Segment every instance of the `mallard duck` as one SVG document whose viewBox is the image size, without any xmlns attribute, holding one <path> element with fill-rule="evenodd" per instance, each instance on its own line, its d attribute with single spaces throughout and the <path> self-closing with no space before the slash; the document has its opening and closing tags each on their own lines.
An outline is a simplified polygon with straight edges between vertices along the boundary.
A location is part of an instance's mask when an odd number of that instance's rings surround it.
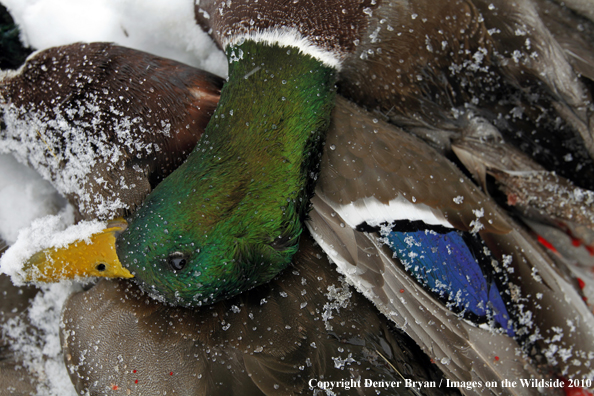
<svg viewBox="0 0 594 396">
<path fill-rule="evenodd" d="M 290 175 L 291 164 L 305 162 L 287 156 L 270 157 L 272 143 L 294 147 L 283 139 L 302 135 L 295 127 L 288 137 L 286 129 L 295 115 L 304 136 L 319 140 L 319 130 L 309 125 L 311 114 L 322 114 L 322 100 L 331 101 L 332 70 L 338 73 L 339 92 L 358 103 L 379 110 L 410 131 L 433 140 L 446 155 L 455 137 L 480 135 L 482 123 L 495 126 L 503 137 L 551 170 L 574 178 L 577 184 L 590 189 L 591 175 L 589 86 L 578 78 L 563 52 L 538 18 L 539 3 L 525 1 L 515 7 L 507 2 L 449 1 L 436 5 L 428 2 L 306 3 L 276 2 L 273 13 L 268 3 L 249 4 L 202 1 L 196 6 L 197 17 L 228 55 L 230 63 L 229 80 L 203 140 L 194 152 L 201 165 L 193 165 L 193 156 L 147 199 L 117 243 L 118 256 L 148 290 L 176 304 L 205 304 L 267 280 L 286 263 L 299 230 L 296 222 L 304 216 L 299 204 L 308 198 L 313 167 L 300 168 L 302 183 L 298 189 Z M 384 150 L 366 148 L 375 135 L 365 136 L 364 131 L 386 128 L 364 118 L 350 139 L 340 134 L 336 141 L 327 141 L 325 154 L 331 158 L 339 141 L 345 150 L 331 165 L 322 160 L 309 228 L 351 281 L 401 326 L 413 326 L 416 341 L 441 359 L 455 354 L 452 349 L 468 347 L 469 334 L 460 334 L 449 352 L 438 352 L 422 334 L 436 318 L 397 317 L 413 304 L 401 304 L 404 279 L 416 278 L 410 291 L 418 297 L 420 282 L 468 319 L 478 317 L 527 345 L 536 344 L 563 375 L 588 375 L 589 352 L 594 349 L 593 319 L 578 292 L 562 277 L 542 250 L 450 164 L 415 141 L 405 153 L 395 132 L 385 133 Z M 450 290 L 451 276 L 433 278 L 435 262 L 427 262 L 424 271 L 408 255 L 426 255 L 427 245 L 455 243 L 465 253 L 455 261 L 470 264 L 460 269 L 462 288 Z M 459 369 L 453 363 L 442 369 L 487 378 L 494 373 L 477 373 L 473 364 L 460 363 Z M 584 341 L 554 346 L 555 332 L 574 333 Z M 476 361 L 487 361 L 493 346 L 472 346 Z M 305 63 L 310 88 L 291 73 Z M 235 134 L 243 149 L 252 145 L 249 159 L 238 149 L 226 134 Z M 477 274 L 476 292 L 463 291 L 470 273 Z M 563 349 L 575 351 L 572 362 L 553 356 Z M 298 152 L 308 158 L 319 156 L 319 150 L 313 147 Z M 290 97 L 287 87 L 300 92 L 298 97 Z M 318 105 L 305 116 L 296 112 Z M 472 301 L 480 289 L 485 298 Z M 575 162 L 558 160 L 571 154 Z M 550 308 L 559 313 L 555 319 L 547 312 Z M 213 190 L 224 197 L 215 201 Z M 436 321 L 446 326 L 448 317 Z M 256 91 L 264 100 L 252 97 Z M 222 132 L 224 141 L 214 135 Z M 394 228 L 399 240 L 388 229 Z"/>
<path fill-rule="evenodd" d="M 425 133 L 445 152 L 452 137 L 434 131 L 458 130 L 472 121 L 491 120 L 512 140 L 517 129 L 535 126 L 538 133 L 550 134 L 549 114 L 541 109 L 554 107 L 563 129 L 577 144 L 571 147 L 539 137 L 517 144 L 553 170 L 570 173 L 558 160 L 559 151 L 579 158 L 578 183 L 587 183 L 592 168 L 583 119 L 590 111 L 583 100 L 588 88 L 578 79 L 566 88 L 558 71 L 548 70 L 546 60 L 563 60 L 563 52 L 553 51 L 553 59 L 537 45 L 545 32 L 533 19 L 527 20 L 520 46 L 512 47 L 516 14 L 507 3 L 452 1 L 435 6 L 423 3 L 341 4 L 345 11 L 328 16 L 330 4 L 276 4 L 272 14 L 268 4 L 200 2 L 196 13 L 229 55 L 230 75 L 213 118 L 191 157 L 148 196 L 116 243 L 118 256 L 146 291 L 179 305 L 201 305 L 223 299 L 269 280 L 288 264 L 294 252 L 313 189 L 316 166 L 334 99 L 333 86 L 338 72 L 341 92 L 360 103 L 400 114 L 390 118 L 418 134 Z M 491 336 L 497 338 L 502 351 L 513 350 L 517 340 L 526 347 L 534 345 L 563 376 L 588 375 L 589 351 L 593 350 L 593 320 L 576 290 L 556 272 L 551 260 L 454 166 L 418 142 L 402 138 L 411 151 L 399 153 L 400 133 L 393 133 L 396 140 L 380 143 L 393 150 L 366 150 L 366 157 L 353 158 L 365 134 L 355 127 L 354 139 L 336 142 L 354 147 L 330 166 L 322 166 L 309 228 L 350 279 L 387 314 L 401 326 L 414 326 L 419 332 L 415 339 L 426 351 L 439 356 L 440 366 L 453 378 L 498 379 L 507 368 L 493 364 Z M 463 280 L 476 273 L 475 287 L 487 299 L 474 302 L 472 294 L 460 289 L 441 288 L 439 283 L 455 283 L 449 273 L 432 278 L 433 268 L 417 269 L 406 255 L 428 256 L 425 244 L 456 245 L 466 266 L 451 273 Z M 433 323 L 454 338 L 442 351 L 433 349 Z M 393 128 L 366 114 L 360 124 L 368 130 Z M 527 33 L 541 58 L 535 61 L 524 53 Z M 406 313 L 413 305 L 402 298 L 407 291 L 424 310 Z M 516 104 L 525 101 L 535 113 L 520 117 Z M 535 2 L 522 2 L 523 12 L 535 11 Z M 402 81 L 409 94 L 390 91 Z M 387 73 L 401 62 L 408 72 Z M 513 51 L 492 51 L 509 41 Z M 473 358 L 461 358 L 457 348 L 467 349 Z M 399 43 L 408 43 L 411 51 L 398 53 Z M 349 190 L 337 182 L 353 177 Z M 496 37 L 497 22 L 502 22 L 502 40 Z M 403 98 L 414 103 L 409 106 L 395 105 Z M 357 176 L 366 169 L 374 170 L 369 177 Z M 572 351 L 572 359 L 561 357 L 563 350 Z M 500 99 L 500 88 L 513 99 Z M 441 55 L 429 61 L 426 52 Z M 445 33 L 446 40 L 431 41 Z M 473 108 L 477 115 L 461 112 Z M 544 312 L 554 307 L 556 315 Z M 415 51 L 419 56 L 402 57 Z M 502 113 L 501 127 L 495 122 Z M 568 109 L 576 108 L 576 118 Z"/>
<path fill-rule="evenodd" d="M 543 378 L 537 367 L 518 344 L 528 325 L 544 329 L 551 324 L 522 322 L 516 315 L 518 303 L 507 296 L 511 275 L 503 281 L 484 262 L 474 263 L 463 257 L 469 249 L 459 241 L 479 241 L 479 235 L 485 235 L 487 242 L 516 238 L 529 253 L 519 258 L 516 244 L 499 248 L 488 260 L 509 252 L 515 258 L 501 264 L 522 271 L 522 258 L 547 260 L 537 246 L 519 230 L 449 162 L 419 140 L 383 122 L 339 97 L 333 115 L 327 142 L 329 150 L 324 154 L 308 227 L 324 249 L 350 279 L 360 279 L 355 285 L 379 307 L 381 311 L 409 334 L 444 372 L 450 381 L 483 383 L 508 378 Z M 187 352 L 188 348 L 204 349 L 201 339 L 215 352 L 219 337 L 235 338 L 222 330 L 230 325 L 245 332 L 244 318 L 231 323 L 233 306 L 241 306 L 234 301 L 261 301 L 261 291 L 284 287 L 287 278 L 302 277 L 307 272 L 307 285 L 323 289 L 327 282 L 316 277 L 322 273 L 318 259 L 314 259 L 315 250 L 306 237 L 294 259 L 298 274 L 289 270 L 270 284 L 212 306 L 197 308 L 170 308 L 144 299 L 126 308 L 139 292 L 133 286 L 108 284 L 73 298 L 67 305 L 65 343 L 68 365 L 75 368 L 72 377 L 79 390 L 94 389 L 99 393 L 114 385 L 121 389 L 137 389 L 142 380 L 147 381 L 143 386 L 153 387 L 159 382 L 147 378 L 160 378 L 178 370 L 183 373 L 201 367 L 198 372 L 209 374 L 193 383 L 181 382 L 183 386 L 195 386 L 209 394 L 224 388 L 201 388 L 206 383 L 230 383 L 227 392 L 236 384 L 222 378 L 235 377 L 242 370 L 251 370 L 236 353 L 243 350 L 242 344 L 224 348 L 215 357 L 223 360 L 222 371 L 202 364 L 212 365 L 206 357 L 174 364 L 165 358 L 162 364 L 174 368 L 161 371 L 161 365 L 146 365 L 142 362 L 146 355 L 137 350 L 152 350 L 152 342 L 161 342 L 164 333 L 182 334 L 188 340 L 176 347 L 166 344 L 165 348 Z M 423 271 L 411 270 L 413 263 L 392 255 L 395 241 L 389 236 L 409 231 L 405 221 L 379 227 L 371 222 L 352 229 L 341 207 L 332 197 L 344 197 L 343 203 L 359 195 L 374 192 L 379 200 L 383 194 L 393 194 L 393 188 L 427 190 L 412 175 L 432 168 L 436 185 L 448 178 L 447 188 L 437 189 L 428 199 L 406 208 L 410 214 L 418 215 L 410 236 L 413 240 L 406 254 L 431 255 L 430 250 L 442 246 L 455 251 L 457 262 L 448 258 L 447 253 L 436 251 L 442 260 L 448 260 L 448 268 L 432 278 L 429 258 Z M 535 272 L 535 276 L 543 275 L 552 287 L 538 301 L 545 307 L 564 305 L 565 301 L 547 301 L 562 293 L 575 299 L 571 286 L 545 265 L 543 272 Z M 447 218 L 460 227 L 468 216 L 487 227 L 475 236 L 460 233 L 450 225 L 445 231 L 445 216 L 429 206 L 428 201 L 445 203 Z M 128 332 L 143 334 L 141 346 L 131 343 L 104 343 L 96 352 L 88 352 L 88 341 Z M 431 223 L 440 217 L 443 225 L 428 225 L 431 244 L 417 239 L 421 220 Z M 548 287 L 538 282 L 517 287 L 516 293 L 526 293 L 521 287 L 530 287 L 535 294 Z M 112 367 L 114 358 L 127 366 L 109 373 L 93 367 Z M 459 282 L 473 291 L 437 287 L 435 281 L 451 285 Z M 365 155 L 370 149 L 377 160 L 353 161 L 353 153 Z M 179 325 L 155 326 L 154 321 L 171 320 L 171 316 L 180 318 Z M 305 295 L 320 305 L 324 304 L 323 294 L 306 291 Z M 491 389 L 495 393 L 532 393 L 530 389 Z M 303 382 L 290 375 L 284 384 L 295 380 L 290 392 L 297 392 Z M 583 327 L 572 332 L 578 338 L 589 338 Z M 407 158 L 417 158 L 415 169 L 407 170 Z M 188 323 L 201 325 L 199 334 L 191 333 Z M 472 211 L 473 204 L 483 207 L 483 218 Z M 535 317 L 543 319 L 535 307 L 528 307 L 519 314 L 535 311 Z M 524 343 L 539 351 L 537 358 L 541 355 L 539 341 Z M 268 368 L 260 379 L 275 375 L 275 369 Z M 451 214 L 465 201 L 466 205 L 457 217 Z M 287 300 L 294 304 L 284 309 L 297 308 L 302 301 Z M 231 355 L 240 366 L 226 364 Z M 373 202 L 366 202 L 369 212 L 373 214 Z M 241 342 L 254 346 L 243 334 Z M 142 369 L 133 368 L 126 362 L 134 362 Z M 472 254 L 481 254 L 471 243 Z M 275 367 L 279 360 L 274 360 L 266 366 Z M 97 313 L 90 316 L 79 314 L 92 311 Z M 439 237 L 451 241 L 439 244 Z M 282 303 L 276 292 L 270 294 Z M 264 381 L 262 387 L 270 387 L 270 382 Z M 570 303 L 562 309 L 574 309 Z M 163 316 L 152 312 L 168 312 Z M 289 313 L 287 317 L 303 317 Z M 216 311 L 216 320 L 209 315 Z M 406 201 L 395 203 L 406 206 Z"/>
<path fill-rule="evenodd" d="M 207 133 L 188 161 L 153 193 L 131 220 L 132 224 L 118 240 L 118 257 L 149 289 L 174 304 L 195 305 L 214 302 L 269 280 L 288 263 L 294 251 L 313 185 L 311 177 L 320 148 L 333 97 L 332 89 L 338 70 L 340 91 L 360 104 L 401 114 L 391 121 L 415 118 L 437 130 L 455 130 L 496 119 L 487 114 L 502 114 L 504 136 L 517 135 L 518 128 L 534 128 L 539 133 L 550 134 L 549 114 L 540 114 L 544 104 L 562 102 L 588 116 L 589 111 L 583 96 L 589 93 L 579 80 L 566 88 L 562 83 L 564 76 L 546 67 L 563 55 L 559 50 L 548 58 L 543 54 L 534 62 L 530 57 L 513 62 L 506 55 L 514 42 L 504 30 L 500 38 L 489 30 L 515 24 L 515 15 L 506 3 L 492 6 L 499 14 L 478 2 L 450 1 L 435 7 L 424 3 L 340 4 L 344 12 L 328 15 L 331 4 L 293 6 L 290 2 L 276 4 L 272 15 L 266 3 L 248 7 L 242 2 L 232 6 L 212 1 L 197 5 L 198 22 L 208 27 L 231 61 L 229 81 Z M 570 151 L 580 166 L 571 172 L 558 164 L 560 154 L 554 150 L 564 145 L 556 141 L 545 145 L 543 137 L 526 138 L 526 144 L 514 143 L 537 157 L 542 151 L 545 164 L 560 172 L 577 173 L 579 184 L 591 179 L 583 174 L 593 171 L 585 132 L 574 119 L 559 109 L 552 117 L 567 125 L 563 129 L 577 142 Z M 536 114 L 508 119 L 507 115 L 523 101 L 534 104 Z M 406 51 L 398 45 L 408 46 L 408 53 L 422 47 L 424 56 L 412 57 L 393 73 Z M 535 51 L 547 32 L 526 27 Z M 426 42 L 428 37 L 442 37 L 440 43 Z M 415 70 L 424 70 L 429 76 L 410 75 Z M 481 15 L 489 12 L 492 29 Z M 528 1 L 523 7 L 529 12 L 536 6 Z M 544 68 L 548 72 L 546 81 L 539 83 Z M 370 84 L 363 84 L 363 76 L 372 75 Z M 526 75 L 525 82 L 518 82 L 518 74 Z M 466 133 L 480 133 L 478 126 Z M 499 91 L 512 101 L 503 100 Z M 505 51 L 496 48 L 508 44 Z"/>
<path fill-rule="evenodd" d="M 416 390 L 405 384 L 405 380 L 437 384 L 443 381 L 442 373 L 407 335 L 396 329 L 363 297 L 351 289 L 328 264 L 319 247 L 306 235 L 301 240 L 298 252 L 293 260 L 293 269 L 266 285 L 228 301 L 200 309 L 174 308 L 151 300 L 130 282 L 103 282 L 87 291 L 75 295 L 67 302 L 64 315 L 63 343 L 67 366 L 77 390 L 95 395 L 119 389 L 156 393 L 185 390 L 203 394 L 224 394 L 231 390 L 245 394 L 299 394 L 311 389 L 321 391 L 332 386 L 336 394 L 391 392 L 396 388 L 402 393 L 418 394 Z M 51 49 L 34 55 L 19 74 L 23 76 L 40 59 L 85 59 L 97 63 L 95 48 L 102 48 L 100 54 L 115 53 L 117 61 L 111 70 L 118 75 L 128 62 L 135 61 L 141 70 L 144 66 L 136 51 L 100 43 L 91 45 L 79 44 Z M 78 139 L 63 139 L 56 145 L 57 139 L 34 139 L 35 129 L 19 130 L 22 140 L 30 143 L 27 153 L 34 152 L 33 143 L 50 152 L 71 152 L 88 133 L 90 140 L 96 139 L 97 129 L 80 129 Z M 120 193 L 127 188 L 119 183 L 97 192 L 96 196 L 113 194 L 121 198 L 121 209 L 134 210 L 137 195 Z M 73 156 L 66 156 L 59 167 L 49 167 L 45 162 L 33 162 L 38 156 L 28 155 L 29 163 L 48 174 L 54 183 Z M 61 81 L 65 69 L 52 70 L 39 68 L 30 86 L 34 87 L 51 77 Z M 85 214 L 97 213 L 104 200 L 100 199 L 84 202 L 72 193 L 69 197 L 71 204 L 86 208 Z M 84 180 L 95 180 L 104 174 L 105 167 L 99 160 L 88 165 Z M 152 160 L 151 169 L 158 169 L 175 154 L 176 145 L 163 147 L 164 154 Z M 75 96 L 67 91 L 59 93 L 43 92 L 41 103 L 56 101 L 60 95 Z M 21 108 L 19 120 L 29 120 L 37 115 L 37 106 L 26 110 Z M 430 389 L 429 394 L 459 394 L 454 386 Z M 177 117 L 191 120 L 193 107 L 177 108 Z M 63 113 L 57 111 L 41 119 L 51 127 Z M 141 90 L 142 80 L 134 80 L 127 86 L 132 93 Z M 153 135 L 146 133 L 138 137 L 140 147 L 150 143 Z M 103 115 L 110 120 L 106 125 L 119 124 L 115 119 L 125 115 Z M 155 364 L 154 348 L 162 349 L 160 364 Z M 79 91 L 72 85 L 69 89 L 83 95 L 92 95 L 93 89 Z M 111 371 L 111 359 L 124 364 L 121 368 Z M 151 155 L 144 152 L 136 160 L 147 163 Z M 107 138 L 104 147 L 118 145 L 117 139 Z M 14 148 L 17 139 L 7 132 L 5 137 Z M 48 127 L 45 136 L 58 137 L 56 131 Z M 207 93 L 207 99 L 216 101 L 216 92 Z M 271 332 L 271 337 L 262 338 L 261 329 Z M 341 381 L 342 385 L 325 385 L 327 381 Z M 173 326 L 168 327 L 172 317 L 178 318 Z M 76 70 L 77 64 L 70 60 L 69 67 Z M 365 385 L 365 380 L 375 381 L 376 385 Z M 344 381 L 345 371 L 353 380 Z M 167 61 L 152 57 L 155 62 L 163 63 Z M 160 379 L 166 365 L 165 380 Z M 127 161 L 122 167 L 135 166 Z M 87 349 L 93 343 L 101 347 Z M 111 135 L 112 130 L 106 129 L 104 133 Z M 92 189 L 94 184 L 82 184 Z M 210 110 L 206 105 L 201 112 Z M 137 192 L 148 194 L 147 189 Z"/>
</svg>

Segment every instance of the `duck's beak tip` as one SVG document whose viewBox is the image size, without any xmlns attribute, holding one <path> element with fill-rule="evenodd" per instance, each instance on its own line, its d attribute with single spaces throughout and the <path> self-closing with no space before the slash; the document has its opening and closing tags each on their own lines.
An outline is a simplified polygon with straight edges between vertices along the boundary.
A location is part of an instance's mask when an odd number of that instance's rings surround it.
<svg viewBox="0 0 594 396">
<path fill-rule="evenodd" d="M 91 277 L 120 278 L 133 278 L 133 276 L 127 269 L 123 267 L 117 256 L 115 243 L 117 235 L 125 229 L 128 224 L 122 219 L 118 219 L 109 223 L 106 229 L 100 232 L 93 234 L 88 238 L 74 242 L 65 247 L 55 248 L 49 248 L 34 254 L 25 261 L 21 273 L 22 280 L 26 282 L 56 282 L 68 279 L 77 279 Z"/>
</svg>

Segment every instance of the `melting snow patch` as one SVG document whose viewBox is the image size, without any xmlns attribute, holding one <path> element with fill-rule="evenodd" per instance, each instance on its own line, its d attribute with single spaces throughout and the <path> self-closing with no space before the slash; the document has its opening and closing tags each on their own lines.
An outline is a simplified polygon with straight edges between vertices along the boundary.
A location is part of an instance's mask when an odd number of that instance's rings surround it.
<svg viewBox="0 0 594 396">
<path fill-rule="evenodd" d="M 21 30 L 21 37 L 26 43 L 37 49 L 44 49 L 54 46 L 68 44 L 79 41 L 92 42 L 99 41 L 114 42 L 120 45 L 145 51 L 224 75 L 227 71 L 227 61 L 222 51 L 217 50 L 215 44 L 194 20 L 194 2 L 183 0 L 146 0 L 141 3 L 143 7 L 138 7 L 136 1 L 123 1 L 101 0 L 90 1 L 68 0 L 3 0 L 2 2 L 10 11 Z"/>
<path fill-rule="evenodd" d="M 0 155 L 0 202 L 4 203 L 0 207 L 0 237 L 10 245 L 16 241 L 19 230 L 29 225 L 34 219 L 55 213 L 60 210 L 72 211 L 72 208 L 64 209 L 66 202 L 49 183 L 41 178 L 36 172 L 20 163 L 11 155 Z"/>
</svg>

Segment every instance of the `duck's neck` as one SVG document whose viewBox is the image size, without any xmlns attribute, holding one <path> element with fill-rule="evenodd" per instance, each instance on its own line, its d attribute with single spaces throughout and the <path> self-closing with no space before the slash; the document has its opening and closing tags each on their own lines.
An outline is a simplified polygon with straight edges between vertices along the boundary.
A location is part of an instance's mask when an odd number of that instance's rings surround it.
<svg viewBox="0 0 594 396">
<path fill-rule="evenodd" d="M 300 54 L 298 49 L 245 41 L 243 44 L 227 48 L 227 54 L 230 60 L 229 79 L 223 88 L 219 104 L 196 151 L 208 153 L 211 146 L 219 147 L 226 158 L 206 155 L 196 160 L 209 162 L 214 166 L 232 167 L 235 171 L 228 176 L 234 179 L 245 179 L 248 173 L 253 181 L 250 187 L 254 200 L 262 200 L 261 204 L 265 206 L 298 201 L 299 215 L 304 216 L 308 194 L 312 193 L 314 180 L 310 174 L 317 169 L 334 99 L 334 70 L 307 55 Z"/>
</svg>

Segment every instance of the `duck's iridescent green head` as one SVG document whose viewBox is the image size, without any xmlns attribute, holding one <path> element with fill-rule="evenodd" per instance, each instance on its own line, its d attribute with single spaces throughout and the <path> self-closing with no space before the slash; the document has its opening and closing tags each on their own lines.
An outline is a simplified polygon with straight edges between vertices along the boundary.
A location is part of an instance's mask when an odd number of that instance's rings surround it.
<svg viewBox="0 0 594 396">
<path fill-rule="evenodd" d="M 324 139 L 334 101 L 334 70 L 311 57 L 300 53 L 298 49 L 247 41 L 229 49 L 230 77 L 222 91 L 219 105 L 204 134 L 189 159 L 154 190 L 130 220 L 130 227 L 117 239 L 117 254 L 123 265 L 131 271 L 145 290 L 175 305 L 199 305 L 213 303 L 269 281 L 288 265 L 297 248 L 302 222 L 305 218 Z"/>
<path fill-rule="evenodd" d="M 240 234 L 247 232 L 241 226 L 228 228 L 229 222 L 221 220 L 217 225 L 202 223 L 200 215 L 189 221 L 190 213 L 163 209 L 168 200 L 161 200 L 157 198 L 158 202 L 152 201 L 147 204 L 147 210 L 143 210 L 132 219 L 132 229 L 117 240 L 119 258 L 134 275 L 139 284 L 147 291 L 159 299 L 178 305 L 201 305 L 224 299 L 272 279 L 285 266 L 293 252 L 286 252 L 287 258 L 281 252 L 245 249 Z M 255 243 L 252 247 L 260 246 L 265 247 L 263 243 Z"/>
<path fill-rule="evenodd" d="M 120 260 L 135 276 L 136 281 L 147 291 L 159 299 L 177 305 L 192 306 L 206 304 L 225 299 L 270 280 L 289 263 L 297 248 L 298 237 L 301 231 L 299 217 L 292 216 L 293 224 L 283 224 L 279 228 L 277 219 L 283 211 L 271 211 L 265 216 L 275 219 L 267 224 L 264 217 L 255 216 L 249 217 L 247 211 L 255 211 L 256 204 L 252 205 L 244 200 L 219 199 L 214 187 L 202 195 L 196 189 L 179 186 L 179 194 L 162 190 L 155 191 L 131 220 L 131 227 L 117 239 L 117 252 Z M 182 203 L 180 195 L 192 197 L 187 201 Z M 276 240 L 270 237 L 270 232 L 279 234 Z"/>
</svg>

